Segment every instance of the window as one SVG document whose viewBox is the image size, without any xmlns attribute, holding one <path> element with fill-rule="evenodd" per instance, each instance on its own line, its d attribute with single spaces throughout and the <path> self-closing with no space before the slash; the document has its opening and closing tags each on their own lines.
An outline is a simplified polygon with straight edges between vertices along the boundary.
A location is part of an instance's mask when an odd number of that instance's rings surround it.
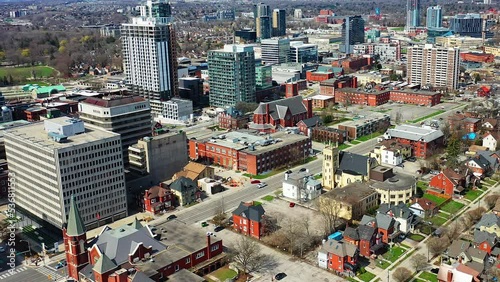
<svg viewBox="0 0 500 282">
<path fill-rule="evenodd" d="M 190 257 L 187 257 L 186 260 L 186 264 L 190 263 Z"/>
<path fill-rule="evenodd" d="M 212 245 L 211 250 L 212 252 L 218 250 L 219 249 L 219 245 L 218 244 L 213 246 Z"/>
<path fill-rule="evenodd" d="M 175 268 L 176 273 L 178 270 L 179 272 L 180 267 L 179 269 L 179 265 L 176 265 Z"/>
<path fill-rule="evenodd" d="M 202 251 L 196 254 L 196 259 L 202 258 L 204 255 L 204 251 Z"/>
</svg>

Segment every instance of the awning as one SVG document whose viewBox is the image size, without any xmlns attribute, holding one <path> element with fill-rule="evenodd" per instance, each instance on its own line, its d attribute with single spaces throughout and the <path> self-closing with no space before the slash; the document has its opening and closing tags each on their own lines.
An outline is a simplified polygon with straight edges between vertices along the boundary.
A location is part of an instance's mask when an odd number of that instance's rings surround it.
<svg viewBox="0 0 500 282">
<path fill-rule="evenodd" d="M 375 253 L 376 252 L 384 248 L 385 246 L 385 244 L 384 243 L 380 243 L 380 244 L 373 245 L 370 249 L 370 251 Z"/>
</svg>

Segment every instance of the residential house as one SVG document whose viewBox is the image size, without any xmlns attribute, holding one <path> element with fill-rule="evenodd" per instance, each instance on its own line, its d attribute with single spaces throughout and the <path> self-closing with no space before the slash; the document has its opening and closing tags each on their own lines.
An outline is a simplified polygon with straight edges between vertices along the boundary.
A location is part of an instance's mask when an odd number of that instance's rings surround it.
<svg viewBox="0 0 500 282">
<path fill-rule="evenodd" d="M 398 125 L 394 128 L 388 129 L 384 135 L 384 139 L 393 141 L 398 143 L 410 145 L 412 146 L 412 153 L 415 157 L 424 159 L 436 154 L 437 151 L 444 146 L 444 136 L 441 130 L 432 129 L 409 125 L 403 124 L 405 125 Z"/>
<path fill-rule="evenodd" d="M 480 273 L 484 272 L 485 265 L 488 257 L 488 253 L 481 249 L 477 248 L 469 242 L 459 239 L 461 240 L 454 240 L 447 250 L 443 255 L 443 260 L 448 262 L 452 264 L 458 262 L 463 264 L 466 266 L 471 268 Z"/>
<path fill-rule="evenodd" d="M 291 199 L 298 200 L 306 200 L 310 201 L 320 196 L 322 189 L 321 182 L 313 178 L 311 174 L 307 171 L 303 172 L 299 172 L 285 173 L 285 179 L 283 182 L 283 196 Z"/>
<path fill-rule="evenodd" d="M 455 114 L 448 117 L 448 121 L 452 130 L 458 130 L 463 129 L 467 133 L 476 133 L 481 125 L 481 120 L 477 118 L 466 116 L 468 115 L 460 114 Z"/>
<path fill-rule="evenodd" d="M 368 211 L 376 208 L 378 201 L 378 194 L 365 183 L 356 182 L 346 185 L 345 187 L 333 189 L 324 194 L 319 197 L 319 210 L 331 210 L 333 206 L 337 213 L 338 217 L 348 220 L 358 220 Z"/>
<path fill-rule="evenodd" d="M 488 175 L 492 170 L 490 163 L 483 155 L 477 155 L 473 157 L 466 161 L 466 165 L 472 172 L 476 177 L 480 177 Z"/>
<path fill-rule="evenodd" d="M 300 132 L 301 132 L 305 135 L 310 137 L 312 136 L 313 128 L 317 127 L 321 125 L 322 125 L 321 118 L 322 117 L 317 116 L 313 116 L 313 117 L 302 120 L 297 123 L 297 127 L 298 127 Z"/>
<path fill-rule="evenodd" d="M 417 216 L 421 217 L 422 218 L 427 218 L 432 217 L 437 214 L 438 214 L 439 210 L 439 208 L 436 204 L 436 203 L 428 199 L 424 198 L 414 198 L 413 200 L 413 204 L 409 207 L 412 212 Z"/>
<path fill-rule="evenodd" d="M 196 182 L 200 179 L 205 178 L 213 178 L 215 174 L 215 170 L 213 167 L 194 162 L 190 161 L 189 163 L 182 168 L 182 170 L 174 174 L 175 175 L 171 178 L 174 180 L 184 177 L 188 178 L 195 182 Z"/>
<path fill-rule="evenodd" d="M 360 225 L 355 228 L 347 226 L 344 232 L 344 240 L 353 244 L 357 246 L 359 250 L 360 255 L 368 258 L 372 255 L 378 253 L 378 251 L 382 249 L 383 245 L 381 240 L 381 236 L 377 233 L 377 228 L 371 225 Z"/>
<path fill-rule="evenodd" d="M 429 183 L 429 188 L 426 192 L 430 194 L 441 196 L 440 195 L 451 197 L 454 195 L 462 193 L 467 185 L 466 176 L 458 173 L 451 169 L 446 168 L 437 175 L 432 177 Z"/>
<path fill-rule="evenodd" d="M 379 214 L 383 214 L 387 215 L 396 220 L 399 224 L 399 230 L 404 233 L 413 232 L 415 227 L 419 221 L 418 217 L 417 217 L 407 205 L 403 203 L 399 203 L 398 205 L 381 204 L 377 212 Z"/>
<path fill-rule="evenodd" d="M 386 140 L 376 145 L 374 149 L 370 153 L 370 157 L 377 159 L 378 163 L 383 165 L 385 164 L 392 165 L 396 166 L 402 163 L 404 159 L 412 156 L 411 145 L 398 143 L 390 140 Z"/>
<path fill-rule="evenodd" d="M 474 230 L 474 246 L 479 249 L 484 251 L 490 255 L 495 247 L 497 246 L 498 241 L 498 237 L 493 233 L 489 233 L 485 231 Z"/>
<path fill-rule="evenodd" d="M 375 217 L 377 228 L 378 233 L 381 237 L 382 242 L 386 243 L 387 244 L 397 237 L 396 236 L 399 234 L 399 224 L 395 219 L 388 215 L 380 213 L 377 213 Z"/>
<path fill-rule="evenodd" d="M 370 170 L 378 165 L 376 159 L 370 157 L 357 154 L 349 152 L 339 151 L 339 166 L 335 172 L 335 182 L 337 185 L 337 187 L 343 187 L 351 183 L 360 182 L 367 182 L 370 178 Z"/>
<path fill-rule="evenodd" d="M 479 277 L 480 273 L 475 270 L 460 263 L 456 263 L 452 265 L 445 264 L 441 264 L 437 277 L 438 282 L 475 282 L 480 281 Z"/>
<path fill-rule="evenodd" d="M 500 217 L 499 217 L 493 213 L 487 213 L 482 216 L 482 217 L 480 221 L 475 225 L 475 230 L 483 231 L 486 232 L 494 234 L 498 237 L 500 237 Z"/>
<path fill-rule="evenodd" d="M 460 257 L 466 257 L 466 254 L 467 250 L 473 245 L 469 242 L 464 240 L 454 240 L 443 254 L 443 260 L 450 263 L 454 263 L 458 261 L 459 261 Z"/>
<path fill-rule="evenodd" d="M 484 119 L 483 120 L 481 125 L 482 129 L 482 130 L 487 131 L 493 131 L 498 129 L 498 125 L 499 125 L 498 121 L 500 121 L 496 118 L 486 118 Z"/>
<path fill-rule="evenodd" d="M 486 150 L 484 151 L 478 151 L 477 154 L 480 155 L 481 155 L 488 161 L 493 172 L 497 172 L 500 168 L 500 151 L 492 151 Z"/>
<path fill-rule="evenodd" d="M 343 241 L 331 240 L 327 240 L 322 246 L 318 253 L 318 263 L 320 267 L 335 271 L 342 273 L 346 272 L 355 273 L 357 266 L 359 252 L 357 246 L 348 242 Z"/>
<path fill-rule="evenodd" d="M 234 108 L 235 107 L 227 107 L 224 112 L 219 113 L 217 117 L 219 123 L 219 127 L 221 128 L 235 130 L 246 128 L 249 121 L 249 116 L 244 113 L 242 113 Z"/>
<path fill-rule="evenodd" d="M 148 212 L 156 214 L 169 209 L 173 207 L 173 200 L 174 196 L 171 190 L 158 186 L 154 186 L 149 189 L 145 191 L 143 198 L 143 209 Z"/>
<path fill-rule="evenodd" d="M 199 191 L 196 182 L 186 177 L 182 176 L 175 180 L 170 184 L 170 188 L 176 197 L 176 201 L 180 206 L 184 206 L 192 203 L 198 199 L 199 195 Z"/>
<path fill-rule="evenodd" d="M 483 147 L 487 147 L 490 151 L 496 151 L 498 144 L 498 135 L 494 134 L 490 133 L 492 132 L 488 132 L 483 135 L 482 144 Z"/>
<path fill-rule="evenodd" d="M 264 208 L 260 205 L 254 205 L 253 202 L 247 203 L 241 202 L 237 209 L 232 212 L 233 228 L 239 232 L 252 237 L 259 239 L 263 235 L 264 227 L 262 223 L 263 217 L 265 213 Z"/>
</svg>

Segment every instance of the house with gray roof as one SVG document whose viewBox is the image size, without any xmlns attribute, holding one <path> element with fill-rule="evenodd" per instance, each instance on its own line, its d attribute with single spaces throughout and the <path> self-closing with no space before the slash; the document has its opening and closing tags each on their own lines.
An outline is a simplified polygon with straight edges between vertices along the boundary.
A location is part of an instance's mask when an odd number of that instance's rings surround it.
<svg viewBox="0 0 500 282">
<path fill-rule="evenodd" d="M 338 187 L 343 187 L 351 183 L 358 182 L 367 182 L 370 178 L 370 173 L 371 169 L 377 166 L 378 164 L 375 158 L 373 158 L 366 156 L 349 152 L 341 151 L 339 153 L 339 166 L 335 172 L 335 181 Z"/>
<path fill-rule="evenodd" d="M 412 232 L 415 226 L 420 222 L 420 218 L 414 214 L 412 210 L 404 203 L 400 203 L 397 205 L 385 204 L 381 204 L 376 212 L 387 215 L 395 219 L 399 224 L 399 230 L 404 233 Z"/>
<path fill-rule="evenodd" d="M 322 187 L 321 182 L 313 178 L 311 173 L 306 171 L 300 172 L 285 173 L 285 178 L 282 184 L 283 190 L 283 196 L 295 200 L 301 200 L 310 201 L 320 196 L 321 195 Z"/>
<path fill-rule="evenodd" d="M 252 202 L 249 203 L 241 202 L 239 206 L 232 212 L 233 226 L 234 229 L 242 233 L 259 239 L 263 235 L 264 227 L 262 223 L 265 212 L 264 208 L 260 205 L 256 205 Z"/>
<path fill-rule="evenodd" d="M 479 177 L 489 175 L 492 171 L 492 166 L 486 157 L 482 154 L 478 154 L 466 161 L 466 165 L 473 173 L 476 177 Z"/>
<path fill-rule="evenodd" d="M 500 151 L 484 151 L 480 150 L 482 151 L 478 151 L 475 153 L 482 156 L 489 162 L 491 170 L 494 172 L 498 171 L 500 168 Z"/>
<path fill-rule="evenodd" d="M 500 237 L 500 217 L 493 213 L 487 213 L 482 216 L 482 217 L 479 222 L 475 225 L 475 230 L 483 231 L 486 232 L 494 234 L 498 237 Z"/>
<path fill-rule="evenodd" d="M 170 188 L 173 193 L 177 198 L 179 205 L 184 206 L 193 203 L 197 198 L 198 187 L 196 182 L 186 177 L 182 176 L 175 180 L 170 184 Z"/>
<path fill-rule="evenodd" d="M 475 270 L 480 273 L 482 273 L 485 267 L 487 260 L 488 256 L 487 252 L 479 248 L 467 241 L 463 240 L 454 240 L 448 248 L 443 255 L 443 260 L 451 264 L 455 263 L 460 262 L 469 267 Z"/>
<path fill-rule="evenodd" d="M 318 252 L 318 263 L 319 267 L 343 273 L 352 273 L 356 271 L 358 259 L 359 251 L 357 246 L 349 242 L 342 240 L 339 241 L 335 240 L 328 240 L 323 243 L 321 248 Z"/>
</svg>

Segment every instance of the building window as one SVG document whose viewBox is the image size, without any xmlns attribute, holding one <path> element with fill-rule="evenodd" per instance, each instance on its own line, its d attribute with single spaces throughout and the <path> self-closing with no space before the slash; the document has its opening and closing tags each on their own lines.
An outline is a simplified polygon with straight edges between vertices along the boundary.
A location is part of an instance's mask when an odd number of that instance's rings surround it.
<svg viewBox="0 0 500 282">
<path fill-rule="evenodd" d="M 186 260 L 186 262 L 184 263 L 189 264 L 190 262 L 190 257 L 187 257 Z"/>
<path fill-rule="evenodd" d="M 178 270 L 179 272 L 180 267 L 179 269 L 179 265 L 176 265 L 175 268 L 176 273 Z"/>
<path fill-rule="evenodd" d="M 202 258 L 204 255 L 204 251 L 202 251 L 196 254 L 196 259 Z"/>
<path fill-rule="evenodd" d="M 212 252 L 218 250 L 219 249 L 219 245 L 218 244 L 213 246 L 212 245 L 211 250 Z"/>
</svg>

